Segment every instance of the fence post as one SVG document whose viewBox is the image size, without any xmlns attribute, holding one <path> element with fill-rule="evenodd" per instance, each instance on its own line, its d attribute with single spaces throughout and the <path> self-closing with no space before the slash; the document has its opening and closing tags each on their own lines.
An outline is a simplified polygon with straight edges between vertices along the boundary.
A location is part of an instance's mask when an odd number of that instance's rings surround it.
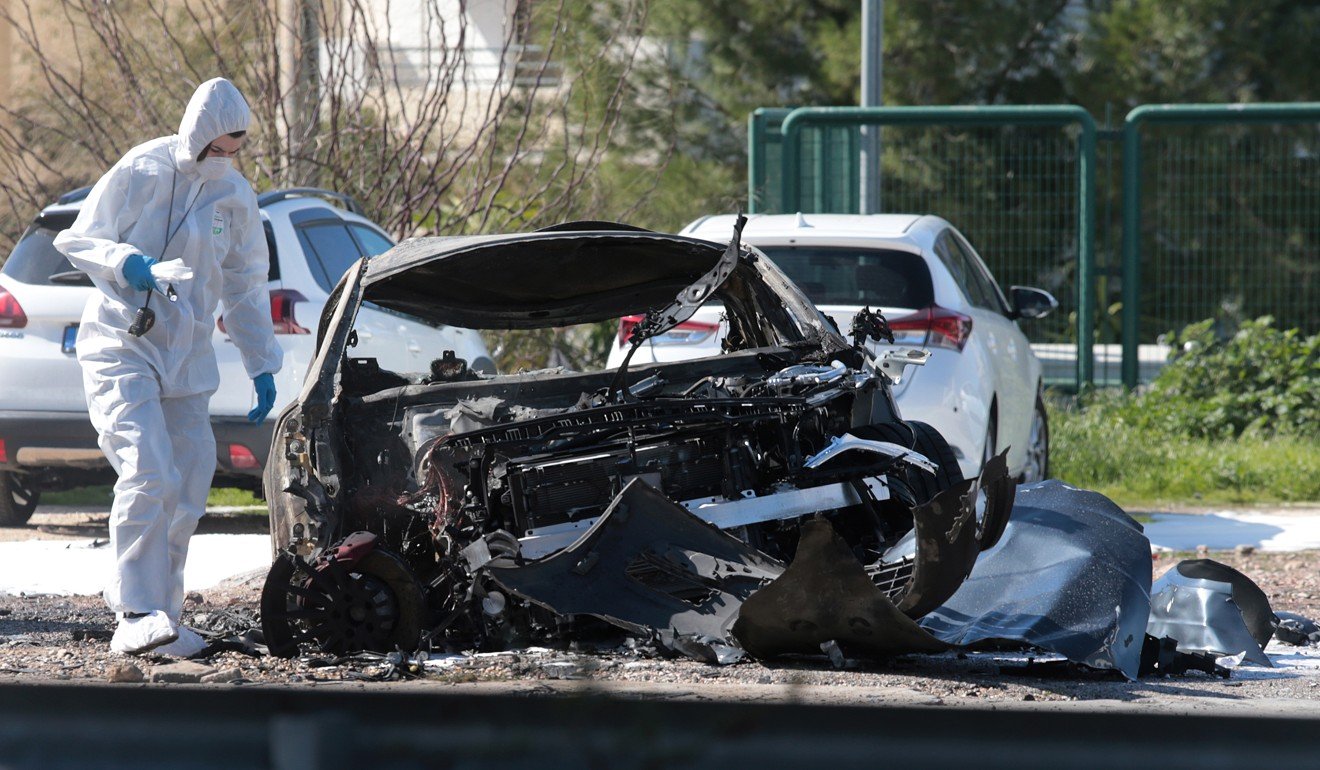
<svg viewBox="0 0 1320 770">
<path fill-rule="evenodd" d="M 1121 269 L 1123 314 L 1121 326 L 1122 347 L 1121 376 L 1123 385 L 1129 389 L 1137 387 L 1139 377 L 1138 344 L 1140 306 L 1140 208 L 1141 204 L 1140 163 L 1141 136 L 1139 128 L 1145 117 L 1145 107 L 1138 107 L 1129 113 L 1125 120 L 1123 131 L 1122 212 L 1122 264 Z"/>
<path fill-rule="evenodd" d="M 758 188 L 764 187 L 765 180 L 763 171 L 765 142 L 765 122 L 762 109 L 758 109 L 750 114 L 748 118 L 748 196 L 747 213 L 758 213 Z"/>
</svg>

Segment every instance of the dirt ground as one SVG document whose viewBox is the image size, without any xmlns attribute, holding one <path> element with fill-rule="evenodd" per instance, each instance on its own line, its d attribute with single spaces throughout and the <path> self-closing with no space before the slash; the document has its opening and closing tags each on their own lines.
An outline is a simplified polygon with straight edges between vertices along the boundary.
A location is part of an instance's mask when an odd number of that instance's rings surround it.
<svg viewBox="0 0 1320 770">
<path fill-rule="evenodd" d="M 980 653 L 903 656 L 882 662 L 845 660 L 840 668 L 824 657 L 769 663 L 745 662 L 724 666 L 662 658 L 646 650 L 596 652 L 536 649 L 514 652 L 399 660 L 376 656 L 341 661 L 318 657 L 289 660 L 224 652 L 203 660 L 182 662 L 163 656 L 126 657 L 107 650 L 115 621 L 98 596 L 5 596 L 0 596 L 0 682 L 80 682 L 135 687 L 200 682 L 201 686 L 354 687 L 393 689 L 441 688 L 536 695 L 600 690 L 627 697 L 705 700 L 778 701 L 849 704 L 913 704 L 1031 708 L 1127 708 L 1193 712 L 1246 711 L 1320 715 L 1320 649 L 1271 645 L 1270 652 L 1281 660 L 1301 662 L 1301 668 L 1237 668 L 1227 680 L 1195 672 L 1181 677 L 1127 682 L 1110 675 L 1068 667 L 1043 666 L 1025 653 Z M 1264 589 L 1274 608 L 1320 619 L 1320 550 L 1289 553 L 1210 552 L 1209 556 L 1243 571 Z M 263 575 L 254 573 L 189 596 L 184 621 L 205 630 L 236 631 L 254 622 Z M 84 537 L 104 524 L 99 514 L 87 518 L 36 518 L 29 528 L 8 531 L 8 536 Z M 1164 571 L 1189 554 L 1164 554 L 1152 560 L 1156 576 Z M 240 526 L 220 515 L 206 527 L 232 530 L 255 526 L 251 516 Z"/>
</svg>

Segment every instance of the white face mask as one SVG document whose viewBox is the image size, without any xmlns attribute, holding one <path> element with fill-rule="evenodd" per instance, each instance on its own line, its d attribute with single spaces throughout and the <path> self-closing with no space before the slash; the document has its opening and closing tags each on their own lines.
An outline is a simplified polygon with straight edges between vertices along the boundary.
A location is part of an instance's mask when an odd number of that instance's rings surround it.
<svg viewBox="0 0 1320 770">
<path fill-rule="evenodd" d="M 196 164 L 197 171 L 200 177 L 206 180 L 217 180 L 223 177 L 232 166 L 232 158 L 207 158 L 200 161 Z"/>
</svg>

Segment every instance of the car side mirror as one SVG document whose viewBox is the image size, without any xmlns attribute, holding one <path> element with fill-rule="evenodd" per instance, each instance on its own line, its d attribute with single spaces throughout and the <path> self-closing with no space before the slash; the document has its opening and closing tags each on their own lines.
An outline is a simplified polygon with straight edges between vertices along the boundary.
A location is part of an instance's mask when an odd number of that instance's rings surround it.
<svg viewBox="0 0 1320 770">
<path fill-rule="evenodd" d="M 1054 296 L 1044 290 L 1032 287 L 1012 286 L 1010 292 L 1014 318 L 1037 319 L 1046 316 L 1058 307 L 1058 303 Z"/>
</svg>

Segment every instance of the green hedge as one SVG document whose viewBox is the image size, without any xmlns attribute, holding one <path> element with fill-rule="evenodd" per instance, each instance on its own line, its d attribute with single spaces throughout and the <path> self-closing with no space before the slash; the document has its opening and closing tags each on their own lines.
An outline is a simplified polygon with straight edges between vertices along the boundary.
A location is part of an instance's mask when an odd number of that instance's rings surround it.
<svg viewBox="0 0 1320 770">
<path fill-rule="evenodd" d="M 1278 330 L 1267 316 L 1228 331 L 1208 320 L 1188 327 L 1173 337 L 1175 351 L 1169 364 L 1150 385 L 1136 392 L 1094 391 L 1073 399 L 1052 399 L 1053 475 L 1065 481 L 1102 492 L 1125 504 L 1158 503 L 1255 503 L 1320 501 L 1320 335 L 1306 336 L 1295 330 Z"/>
</svg>

